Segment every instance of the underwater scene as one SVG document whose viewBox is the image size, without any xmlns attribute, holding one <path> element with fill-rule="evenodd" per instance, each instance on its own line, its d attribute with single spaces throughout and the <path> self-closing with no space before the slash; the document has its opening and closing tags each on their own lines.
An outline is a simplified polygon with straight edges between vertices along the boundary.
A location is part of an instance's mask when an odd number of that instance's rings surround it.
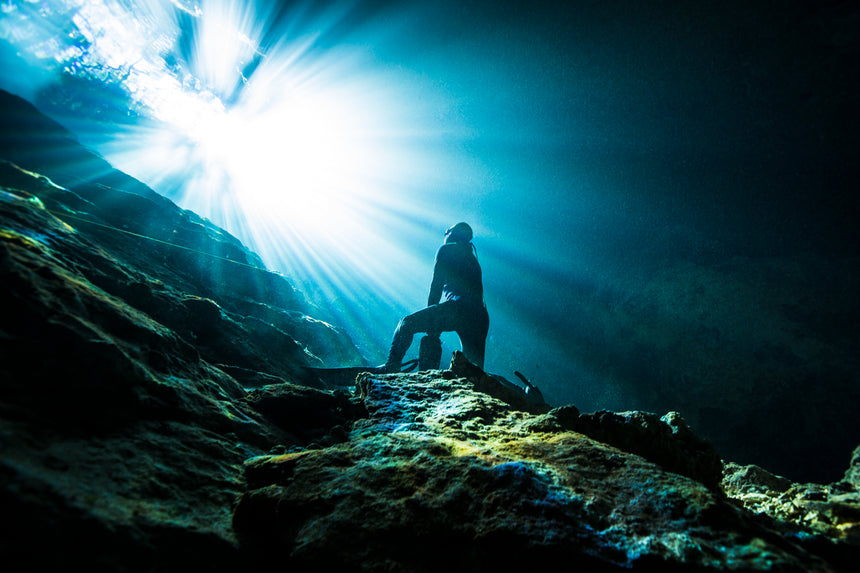
<svg viewBox="0 0 860 573">
<path fill-rule="evenodd" d="M 104 571 L 238 570 L 456 571 L 558 566 L 603 571 L 854 571 L 860 555 L 860 249 L 858 238 L 860 9 L 849 2 L 565 2 L 507 0 L 7 0 L 0 3 L 0 358 L 0 507 L 9 518 L 0 530 L 0 562 L 7 571 L 45 571 L 77 565 Z"/>
</svg>

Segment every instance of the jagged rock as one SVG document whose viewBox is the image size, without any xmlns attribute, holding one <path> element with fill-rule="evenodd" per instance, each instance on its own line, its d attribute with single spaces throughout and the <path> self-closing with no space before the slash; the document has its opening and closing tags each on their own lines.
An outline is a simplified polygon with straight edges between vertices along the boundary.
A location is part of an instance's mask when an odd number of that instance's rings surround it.
<svg viewBox="0 0 860 573">
<path fill-rule="evenodd" d="M 580 414 L 576 407 L 569 405 L 553 409 L 529 422 L 529 426 L 536 431 L 554 432 L 567 430 L 582 433 L 594 439 L 642 456 L 666 469 L 694 479 L 714 489 L 720 485 L 722 477 L 722 461 L 719 454 L 712 444 L 696 435 L 677 412 L 670 412 L 661 417 L 652 413 L 636 411 L 630 412 L 617 412 L 601 411 L 593 413 Z"/>
<path fill-rule="evenodd" d="M 476 388 L 483 384 L 445 372 L 428 371 L 416 374 L 360 375 L 356 392 L 363 399 L 369 418 L 355 422 L 347 441 L 329 447 L 254 458 L 245 463 L 248 487 L 235 508 L 233 524 L 247 557 L 256 567 L 279 566 L 303 571 L 340 567 L 348 570 L 385 571 L 479 570 L 554 567 L 560 563 L 589 570 L 701 570 L 723 568 L 738 570 L 839 570 L 843 563 L 829 564 L 810 547 L 798 545 L 725 501 L 720 493 L 642 458 L 562 427 L 575 422 L 573 409 L 536 416 L 516 409 Z M 561 421 L 553 428 L 547 417 Z"/>
<path fill-rule="evenodd" d="M 528 412 L 543 413 L 548 411 L 552 408 L 544 401 L 543 396 L 536 393 L 529 393 L 530 388 L 523 388 L 498 375 L 489 374 L 467 360 L 462 352 L 454 351 L 449 369 L 450 375 L 464 377 L 470 380 L 478 390 L 491 395 L 518 409 Z"/>
<path fill-rule="evenodd" d="M 860 491 L 855 483 L 848 479 L 831 484 L 795 483 L 781 476 L 777 476 L 757 466 L 751 465 L 743 466 L 732 463 L 726 463 L 722 485 L 727 496 L 740 502 L 747 509 L 753 512 L 770 516 L 783 522 L 787 529 L 799 529 L 799 526 L 824 533 L 831 538 L 843 540 L 860 547 Z M 852 473 L 850 468 L 846 476 Z"/>
<path fill-rule="evenodd" d="M 709 442 L 695 435 L 677 412 L 670 412 L 662 417 L 646 412 L 616 412 L 601 411 L 591 414 L 582 414 L 572 428 L 595 439 L 642 456 L 670 470 L 692 478 L 712 488 L 717 488 L 722 478 L 722 462 L 718 452 Z"/>
<path fill-rule="evenodd" d="M 343 329 L 300 312 L 248 299 L 233 301 L 235 310 L 242 316 L 254 317 L 272 326 L 285 333 L 290 333 L 292 337 L 301 342 L 307 354 L 327 366 L 340 366 L 346 364 L 362 364 L 364 359 L 353 344 L 345 344 L 344 340 L 349 340 Z"/>
<path fill-rule="evenodd" d="M 851 459 L 849 467 L 844 476 L 844 481 L 845 481 L 853 485 L 856 489 L 860 490 L 860 445 L 852 453 Z"/>
<path fill-rule="evenodd" d="M 245 399 L 251 406 L 274 424 L 292 435 L 298 436 L 298 440 L 305 444 L 317 438 L 329 445 L 334 441 L 340 441 L 344 434 L 342 428 L 365 414 L 363 405 L 354 403 L 346 393 L 336 391 L 331 393 L 307 387 L 288 384 L 267 385 L 249 392 Z"/>
<path fill-rule="evenodd" d="M 755 465 L 742 466 L 730 462 L 725 464 L 723 474 L 722 487 L 734 497 L 747 496 L 751 499 L 759 495 L 779 495 L 791 488 L 792 482 L 786 478 L 775 475 Z"/>
<path fill-rule="evenodd" d="M 5 566 L 15 570 L 56 569 L 70 562 L 105 570 L 143 570 L 155 568 L 160 559 L 191 565 L 233 559 L 235 542 L 229 526 L 229 506 L 240 485 L 237 471 L 243 459 L 268 450 L 272 443 L 288 443 L 289 437 L 242 401 L 245 392 L 232 377 L 203 360 L 193 344 L 123 299 L 122 289 L 112 293 L 96 284 L 109 276 L 118 283 L 157 284 L 138 269 L 127 266 L 49 213 L 41 201 L 8 188 L 0 194 L 0 279 L 3 285 L 0 360 L 0 504 L 10 512 L 0 527 L 0 548 Z M 47 180 L 26 176 L 32 192 L 51 186 Z M 182 557 L 189 547 L 202 553 L 195 559 Z M 152 297 L 172 300 L 166 287 Z"/>
</svg>

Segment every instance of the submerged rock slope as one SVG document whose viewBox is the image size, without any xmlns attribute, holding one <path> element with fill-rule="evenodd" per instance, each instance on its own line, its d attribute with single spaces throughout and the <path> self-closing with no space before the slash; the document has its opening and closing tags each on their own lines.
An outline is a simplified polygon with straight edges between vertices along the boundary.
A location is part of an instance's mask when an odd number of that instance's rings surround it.
<svg viewBox="0 0 860 573">
<path fill-rule="evenodd" d="M 284 430 L 262 418 L 247 399 L 249 387 L 299 380 L 318 387 L 323 382 L 307 375 L 307 366 L 361 362 L 357 349 L 340 329 L 307 315 L 312 311 L 285 279 L 262 268 L 258 258 L 223 230 L 170 202 L 79 146 L 70 134 L 18 98 L 0 92 L 0 280 L 4 290 L 0 302 L 0 501 L 9 518 L 0 527 L 0 548 L 5 562 L 32 569 L 78 560 L 111 570 L 152 568 L 158 555 L 175 549 L 174 564 L 187 546 L 207 550 L 187 558 L 221 560 L 224 550 L 234 551 L 229 519 L 232 501 L 240 485 L 240 462 L 277 444 L 301 443 L 317 433 L 311 419 L 297 430 Z M 56 550 L 39 549 L 46 539 Z"/>
<path fill-rule="evenodd" d="M 360 356 L 342 331 L 319 320 L 283 278 L 260 269 L 256 257 L 226 233 L 117 172 L 86 167 L 99 160 L 78 147 L 60 127 L 30 115 L 44 149 L 25 148 L 5 130 L 0 149 L 0 422 L 0 560 L 11 571 L 39 571 L 83 567 L 94 571 L 251 570 L 323 570 L 335 566 L 347 571 L 501 570 L 549 565 L 598 570 L 853 571 L 860 556 L 860 455 L 856 455 L 843 481 L 832 484 L 793 484 L 762 469 L 723 463 L 717 451 L 693 432 L 678 413 L 580 412 L 573 406 L 554 408 L 531 401 L 455 354 L 449 370 L 395 375 L 360 375 L 354 389 L 336 388 L 308 366 L 358 363 Z M 62 181 L 63 172 L 75 168 L 57 142 L 81 159 L 80 177 Z M 36 113 L 18 100 L 21 113 Z"/>
<path fill-rule="evenodd" d="M 131 177 L 115 169 L 77 143 L 73 135 L 22 100 L 0 90 L 0 181 L 7 192 L 7 203 L 18 220 L 8 228 L 10 233 L 24 228 L 23 236 L 45 246 L 44 252 L 70 265 L 95 287 L 122 300 L 175 331 L 209 361 L 227 365 L 236 373 L 260 371 L 291 379 L 297 364 L 327 365 L 362 362 L 357 349 L 340 329 L 311 317 L 315 312 L 286 279 L 265 269 L 258 256 L 243 246 L 235 237 L 190 211 L 184 210 Z"/>
</svg>

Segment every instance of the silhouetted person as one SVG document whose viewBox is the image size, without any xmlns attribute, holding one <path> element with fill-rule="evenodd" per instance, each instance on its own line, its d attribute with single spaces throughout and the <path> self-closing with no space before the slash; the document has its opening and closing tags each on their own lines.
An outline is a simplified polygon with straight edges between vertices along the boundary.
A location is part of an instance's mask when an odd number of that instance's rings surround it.
<svg viewBox="0 0 860 573">
<path fill-rule="evenodd" d="M 483 299 L 482 273 L 472 241 L 472 228 L 466 222 L 460 222 L 448 229 L 445 234 L 445 242 L 437 251 L 427 308 L 403 318 L 395 331 L 385 369 L 391 372 L 400 371 L 400 365 L 416 333 L 427 333 L 419 355 L 419 367 L 426 369 L 426 361 L 421 360 L 424 350 L 423 345 L 425 341 L 439 343 L 439 350 L 430 361 L 436 363 L 430 368 L 438 368 L 441 355 L 441 346 L 437 339 L 442 332 L 456 331 L 461 342 L 463 352 L 469 361 L 482 368 L 484 364 L 486 340 L 489 327 L 489 318 Z M 444 295 L 444 302 L 439 302 Z"/>
</svg>

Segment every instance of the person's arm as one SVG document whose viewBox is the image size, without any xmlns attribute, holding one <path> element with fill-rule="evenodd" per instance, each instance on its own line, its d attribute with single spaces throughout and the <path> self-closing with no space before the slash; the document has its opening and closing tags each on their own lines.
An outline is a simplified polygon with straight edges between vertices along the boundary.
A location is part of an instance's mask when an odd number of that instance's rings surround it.
<svg viewBox="0 0 860 573">
<path fill-rule="evenodd" d="M 443 269 L 444 265 L 442 260 L 444 256 L 441 248 L 437 253 L 434 268 L 433 278 L 431 282 L 430 290 L 428 298 L 428 307 L 439 303 L 441 298 L 444 281 L 444 273 Z"/>
</svg>

